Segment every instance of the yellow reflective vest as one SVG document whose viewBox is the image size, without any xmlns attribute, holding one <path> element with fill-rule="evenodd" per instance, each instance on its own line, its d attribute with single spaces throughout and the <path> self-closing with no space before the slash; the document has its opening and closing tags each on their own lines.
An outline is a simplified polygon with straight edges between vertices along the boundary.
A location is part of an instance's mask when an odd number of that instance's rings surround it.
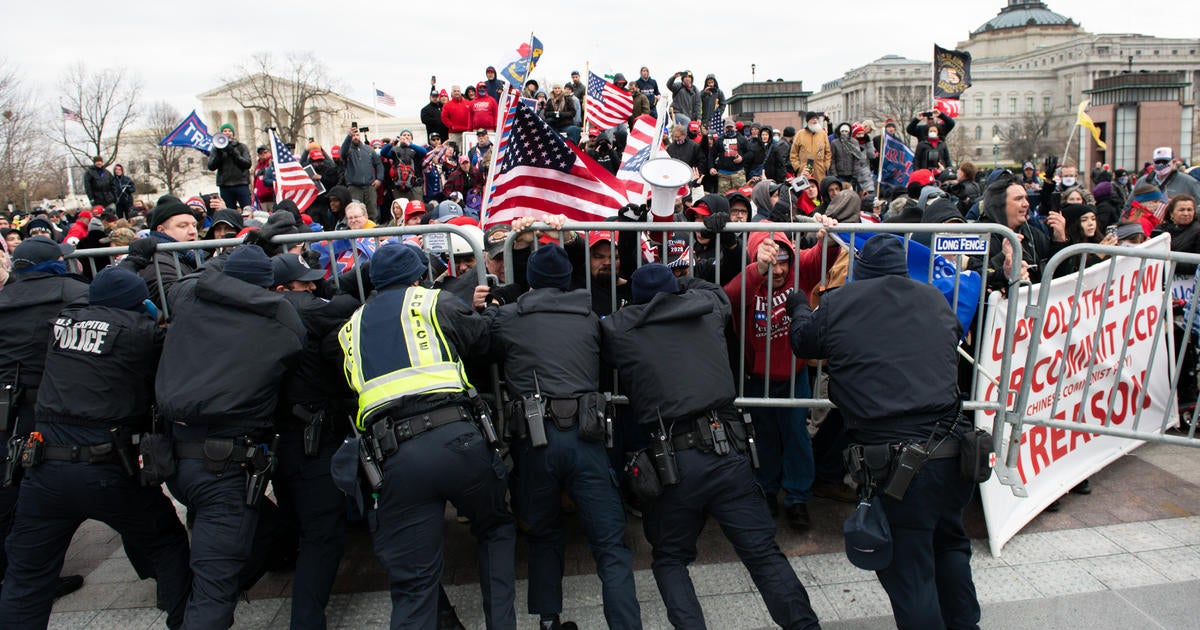
<svg viewBox="0 0 1200 630">
<path fill-rule="evenodd" d="M 347 381 L 359 394 L 356 424 L 360 430 L 366 430 L 366 421 L 372 412 L 406 396 L 464 391 L 471 387 L 463 366 L 454 354 L 441 329 L 436 312 L 439 291 L 410 286 L 403 291 L 384 291 L 357 310 L 339 332 L 338 339 L 344 354 L 344 368 Z"/>
</svg>

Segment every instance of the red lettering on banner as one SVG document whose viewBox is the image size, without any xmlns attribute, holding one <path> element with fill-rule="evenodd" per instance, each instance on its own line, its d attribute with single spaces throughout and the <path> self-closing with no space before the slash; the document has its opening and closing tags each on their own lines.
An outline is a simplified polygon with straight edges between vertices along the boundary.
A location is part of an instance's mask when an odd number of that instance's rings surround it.
<svg viewBox="0 0 1200 630">
<path fill-rule="evenodd" d="M 1042 468 L 1050 466 L 1051 460 L 1046 450 L 1046 431 L 1045 427 L 1038 426 L 1031 429 L 1028 433 L 1030 437 L 1029 444 L 1030 461 L 1033 465 L 1034 475 L 1040 474 Z"/>
<path fill-rule="evenodd" d="M 1067 447 L 1064 443 L 1067 432 L 1065 429 L 1057 428 L 1050 428 L 1050 449 L 1051 457 L 1056 461 L 1066 456 L 1069 451 Z"/>
</svg>

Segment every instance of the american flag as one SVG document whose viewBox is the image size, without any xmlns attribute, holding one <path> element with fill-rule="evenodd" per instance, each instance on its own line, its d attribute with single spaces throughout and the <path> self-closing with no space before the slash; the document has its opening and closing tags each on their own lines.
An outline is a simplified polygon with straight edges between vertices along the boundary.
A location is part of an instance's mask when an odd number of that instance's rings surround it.
<svg viewBox="0 0 1200 630">
<path fill-rule="evenodd" d="M 507 223 L 522 216 L 566 215 L 568 219 L 582 221 L 602 221 L 612 216 L 627 203 L 623 184 L 601 166 L 567 141 L 529 108 L 518 101 L 513 104 L 504 121 L 496 165 L 493 169 L 493 184 L 485 212 L 487 226 L 499 223 Z"/>
<path fill-rule="evenodd" d="M 74 111 L 62 106 L 60 106 L 62 113 L 63 118 L 70 121 L 81 124 L 83 123 L 81 116 L 78 112 Z"/>
<path fill-rule="evenodd" d="M 270 132 L 273 149 L 273 158 L 276 174 L 276 197 L 277 201 L 288 199 L 294 201 L 301 212 L 305 211 L 313 202 L 318 194 L 316 185 L 300 165 L 293 153 L 282 143 L 272 128 Z"/>
<path fill-rule="evenodd" d="M 377 102 L 381 104 L 394 107 L 396 104 L 395 98 L 379 89 L 375 89 L 375 97 Z"/>
<path fill-rule="evenodd" d="M 713 134 L 720 135 L 724 129 L 720 107 L 714 107 L 707 124 L 708 132 L 711 136 Z"/>
<path fill-rule="evenodd" d="M 633 99 L 631 94 L 619 88 L 614 84 L 589 71 L 586 93 L 586 103 L 585 107 L 587 118 L 591 126 L 603 130 L 615 127 L 626 122 L 632 114 L 633 108 Z"/>
<path fill-rule="evenodd" d="M 656 136 L 661 138 L 661 134 L 658 120 L 649 115 L 642 115 L 635 120 L 628 136 L 622 159 L 621 165 L 615 177 L 625 184 L 630 203 L 640 204 L 645 202 L 646 196 L 645 190 L 646 186 L 645 181 L 640 175 L 639 170 L 644 163 L 650 159 L 653 148 L 651 142 Z"/>
</svg>

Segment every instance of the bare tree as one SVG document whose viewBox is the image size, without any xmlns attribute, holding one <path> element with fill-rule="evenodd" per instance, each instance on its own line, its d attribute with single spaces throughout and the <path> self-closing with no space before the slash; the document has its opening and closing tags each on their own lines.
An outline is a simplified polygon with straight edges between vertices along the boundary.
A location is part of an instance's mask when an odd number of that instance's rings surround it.
<svg viewBox="0 0 1200 630">
<path fill-rule="evenodd" d="M 93 156 L 102 156 L 106 168 L 117 161 L 122 136 L 137 117 L 137 103 L 142 87 L 140 80 L 128 74 L 124 68 L 111 68 L 93 72 L 83 62 L 79 62 L 65 73 L 60 86 L 61 105 L 80 116 L 79 124 L 62 125 L 61 142 L 77 165 L 86 167 L 91 165 Z"/>
<path fill-rule="evenodd" d="M 22 207 L 25 199 L 39 199 L 43 197 L 58 197 L 66 191 L 60 175 L 65 174 L 60 165 L 54 165 L 54 152 L 46 148 L 48 138 L 43 131 L 45 124 L 39 114 L 34 95 L 22 85 L 16 69 L 0 59 L 0 203 Z"/>
<path fill-rule="evenodd" d="M 189 175 L 198 170 L 194 161 L 189 163 L 187 151 L 195 151 L 186 147 L 170 146 L 159 146 L 159 141 L 170 133 L 182 118 L 181 114 L 168 103 L 162 100 L 150 106 L 145 113 L 146 124 L 144 145 L 154 167 L 143 175 L 163 186 L 167 194 L 178 195 L 179 188 Z"/>
<path fill-rule="evenodd" d="M 1060 129 L 1064 127 L 1061 116 L 1055 116 L 1053 112 L 1044 111 L 1042 112 L 1027 112 L 1007 127 L 1001 127 L 999 135 L 1002 143 L 1002 150 L 1011 159 L 1018 161 L 1031 159 L 1035 156 L 1042 157 L 1053 154 L 1064 139 Z"/>
<path fill-rule="evenodd" d="M 303 137 L 306 124 L 316 126 L 322 116 L 333 115 L 337 110 L 331 97 L 337 95 L 337 86 L 322 63 L 310 52 L 300 53 L 288 53 L 280 65 L 271 53 L 258 53 L 240 67 L 237 74 L 224 80 L 230 85 L 230 97 L 243 108 L 255 112 L 260 119 L 265 118 L 269 125 L 275 127 L 283 142 L 294 142 Z"/>
<path fill-rule="evenodd" d="M 869 110 L 868 114 L 873 117 L 878 127 L 882 129 L 883 121 L 890 118 L 896 121 L 900 137 L 902 141 L 908 142 L 908 136 L 903 131 L 909 119 L 916 113 L 930 108 L 928 86 L 906 85 L 884 87 L 882 91 L 882 100 L 875 103 L 873 108 Z"/>
</svg>

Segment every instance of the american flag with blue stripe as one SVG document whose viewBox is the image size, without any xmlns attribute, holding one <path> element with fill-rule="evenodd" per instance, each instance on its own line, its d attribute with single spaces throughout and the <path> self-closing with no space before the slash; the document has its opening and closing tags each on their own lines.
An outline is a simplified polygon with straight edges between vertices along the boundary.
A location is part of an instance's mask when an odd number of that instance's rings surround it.
<svg viewBox="0 0 1200 630">
<path fill-rule="evenodd" d="M 592 127 L 604 130 L 612 128 L 627 122 L 633 111 L 633 98 L 631 94 L 589 70 L 586 92 L 586 100 L 585 109 L 588 121 Z"/>
<path fill-rule="evenodd" d="M 301 166 L 292 152 L 281 142 L 272 128 L 270 134 L 273 148 L 276 179 L 276 200 L 281 201 L 285 199 L 289 199 L 296 203 L 299 210 L 303 212 L 309 208 L 318 195 L 317 186 Z"/>
</svg>

